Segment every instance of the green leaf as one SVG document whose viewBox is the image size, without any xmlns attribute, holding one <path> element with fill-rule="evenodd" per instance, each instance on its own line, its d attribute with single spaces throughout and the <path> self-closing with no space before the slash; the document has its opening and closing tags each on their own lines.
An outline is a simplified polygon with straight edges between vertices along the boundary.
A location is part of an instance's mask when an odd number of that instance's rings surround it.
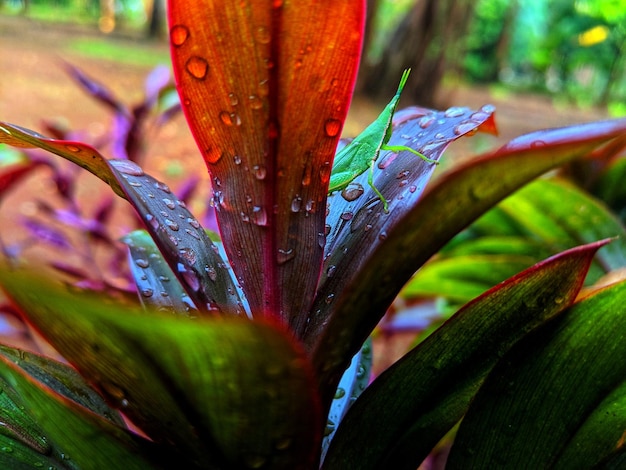
<svg viewBox="0 0 626 470">
<path fill-rule="evenodd" d="M 120 407 L 129 418 L 160 445 L 179 456 L 181 465 L 214 466 L 222 467 L 270 465 L 274 468 L 310 468 L 318 457 L 322 426 L 317 398 L 308 361 L 304 354 L 282 330 L 267 324 L 234 317 L 209 319 L 193 321 L 187 318 L 147 314 L 97 298 L 76 294 L 72 295 L 28 273 L 5 269 L 0 274 L 0 281 L 10 297 L 23 313 L 82 374 L 100 388 L 109 401 Z"/>
<path fill-rule="evenodd" d="M 549 323 L 516 345 L 494 369 L 477 395 L 459 429 L 448 463 L 449 468 L 589 468 L 623 445 L 623 433 L 626 428 L 626 415 L 623 411 L 623 394 L 626 372 L 626 316 L 626 283 L 622 282 L 605 288 L 578 302 L 556 321 Z M 601 416 L 608 411 L 616 412 L 614 416 Z"/>
<path fill-rule="evenodd" d="M 50 457 L 43 455 L 33 462 L 36 456 L 26 454 L 23 447 L 8 443 L 6 453 L 0 455 L 0 461 L 9 464 L 4 468 L 40 468 L 44 465 L 52 463 L 52 467 L 92 470 L 107 468 L 149 469 L 161 467 L 150 462 L 150 457 L 158 461 L 163 457 L 159 449 L 150 442 L 108 420 L 89 412 L 78 404 L 53 392 L 50 388 L 29 378 L 23 370 L 3 357 L 0 361 L 0 378 L 10 386 L 19 396 L 25 410 L 45 432 L 46 437 L 54 451 Z M 47 449 L 44 454 L 50 453 L 52 449 Z"/>
<path fill-rule="evenodd" d="M 367 259 L 359 260 L 363 267 L 346 276 L 335 276 L 320 289 L 313 311 L 327 311 L 325 303 L 332 302 L 332 315 L 323 315 L 313 318 L 306 332 L 305 341 L 311 353 L 325 404 L 330 403 L 335 386 L 350 359 L 358 350 L 402 287 L 424 262 L 471 222 L 502 199 L 533 179 L 565 162 L 584 156 L 594 149 L 622 136 L 626 128 L 626 120 L 621 119 L 536 132 L 516 139 L 492 154 L 477 158 L 455 169 L 438 179 L 404 215 L 401 222 L 383 231 L 374 231 L 373 236 L 384 239 L 374 250 L 368 250 Z M 351 220 L 351 227 L 355 226 L 358 214 Z"/>
<path fill-rule="evenodd" d="M 557 314 L 573 302 L 582 284 L 587 269 L 597 249 L 607 242 L 599 242 L 570 250 L 547 260 L 517 275 L 468 304 L 428 338 L 377 378 L 350 409 L 332 442 L 324 464 L 324 469 L 340 469 L 349 465 L 351 469 L 384 468 L 416 468 L 434 446 L 455 424 L 464 414 L 476 391 L 490 370 L 511 346 L 530 331 Z"/>
</svg>

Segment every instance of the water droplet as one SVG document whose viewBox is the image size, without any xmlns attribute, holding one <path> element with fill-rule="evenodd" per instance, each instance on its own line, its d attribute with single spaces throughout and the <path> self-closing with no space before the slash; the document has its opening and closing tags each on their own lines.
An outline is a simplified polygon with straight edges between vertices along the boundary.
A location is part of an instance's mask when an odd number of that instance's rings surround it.
<svg viewBox="0 0 626 470">
<path fill-rule="evenodd" d="M 78 147 L 70 144 L 65 146 L 67 150 L 71 152 L 76 153 L 80 152 L 82 150 Z"/>
<path fill-rule="evenodd" d="M 467 113 L 468 109 L 464 107 L 450 107 L 444 112 L 444 116 L 448 118 L 461 117 L 466 111 Z"/>
<path fill-rule="evenodd" d="M 136 260 L 135 258 L 135 263 L 138 267 L 142 268 L 146 268 L 149 267 L 149 263 L 148 260 L 141 258 L 137 258 Z"/>
<path fill-rule="evenodd" d="M 268 221 L 267 214 L 266 210 L 260 206 L 254 206 L 252 212 L 251 221 L 257 225 L 262 226 L 266 226 Z"/>
<path fill-rule="evenodd" d="M 168 185 L 164 183 L 157 181 L 154 184 L 155 188 L 156 188 L 168 194 L 172 193 Z"/>
<path fill-rule="evenodd" d="M 317 236 L 318 246 L 323 249 L 326 243 L 326 234 L 323 232 L 318 232 L 318 238 Z"/>
<path fill-rule="evenodd" d="M 179 229 L 179 225 L 169 219 L 166 219 L 165 221 L 165 225 L 167 225 L 167 227 L 174 231 L 178 231 Z"/>
<path fill-rule="evenodd" d="M 405 178 L 410 175 L 410 171 L 408 170 L 403 170 L 396 175 L 396 179 L 401 179 Z"/>
<path fill-rule="evenodd" d="M 346 211 L 348 212 L 345 212 L 340 215 L 340 219 L 347 221 L 351 220 L 353 218 L 354 214 L 352 212 Z"/>
<path fill-rule="evenodd" d="M 175 25 L 171 28 L 170 35 L 171 41 L 173 46 L 178 47 L 182 46 L 185 43 L 189 36 L 189 31 L 187 27 L 183 25 Z"/>
<path fill-rule="evenodd" d="M 149 298 L 153 296 L 154 292 L 152 289 L 148 288 L 141 290 L 141 293 L 143 297 Z"/>
<path fill-rule="evenodd" d="M 330 293 L 332 294 L 328 294 L 325 299 L 325 303 L 328 304 L 332 303 L 332 302 L 334 299 L 334 294 Z"/>
<path fill-rule="evenodd" d="M 156 230 L 158 229 L 160 225 L 158 219 L 157 219 L 151 214 L 146 214 L 145 216 L 145 220 L 149 223 L 154 230 Z"/>
<path fill-rule="evenodd" d="M 196 255 L 195 251 L 189 248 L 184 248 L 179 250 L 180 255 L 187 261 L 189 265 L 192 265 L 196 263 L 197 256 Z"/>
<path fill-rule="evenodd" d="M 13 448 L 8 446 L 4 446 L 0 448 L 1 451 L 5 453 L 13 453 Z"/>
<path fill-rule="evenodd" d="M 258 92 L 259 96 L 263 97 L 267 97 L 269 94 L 269 81 L 267 80 L 261 80 L 263 81 L 259 82 L 258 88 Z"/>
<path fill-rule="evenodd" d="M 326 184 L 329 181 L 331 173 L 332 168 L 329 162 L 325 162 L 320 168 L 319 173 L 320 179 L 322 183 L 322 184 Z"/>
<path fill-rule="evenodd" d="M 241 125 L 241 120 L 238 114 L 234 113 L 230 113 L 225 111 L 221 111 L 219 115 L 220 120 L 226 125 L 229 126 L 237 126 Z"/>
<path fill-rule="evenodd" d="M 125 174 L 133 176 L 143 176 L 144 172 L 141 167 L 132 161 L 126 160 L 114 159 L 116 160 L 109 160 L 109 163 L 118 171 Z"/>
<path fill-rule="evenodd" d="M 546 142 L 541 140 L 538 140 L 531 142 L 530 147 L 533 148 L 538 148 L 546 146 Z"/>
<path fill-rule="evenodd" d="M 205 266 L 205 270 L 210 280 L 214 282 L 217 280 L 217 272 L 215 268 L 211 266 L 207 265 Z"/>
<path fill-rule="evenodd" d="M 240 216 L 243 222 L 248 223 L 250 221 L 250 217 L 244 212 L 240 212 Z"/>
<path fill-rule="evenodd" d="M 457 135 L 469 134 L 471 135 L 477 132 L 477 127 L 475 122 L 467 121 L 465 121 L 461 123 L 454 127 L 453 132 Z"/>
<path fill-rule="evenodd" d="M 200 224 L 196 219 L 189 217 L 188 216 L 187 221 L 192 227 L 196 229 L 200 229 L 201 225 Z"/>
<path fill-rule="evenodd" d="M 213 178 L 213 183 L 215 187 L 221 187 L 221 179 L 217 176 Z"/>
<path fill-rule="evenodd" d="M 186 61 L 185 68 L 190 75 L 198 80 L 202 80 L 206 79 L 209 67 L 208 62 L 204 58 L 197 56 L 192 56 Z"/>
<path fill-rule="evenodd" d="M 265 179 L 267 172 L 265 166 L 261 165 L 254 165 L 252 169 L 253 169 L 254 175 L 256 179 L 261 180 Z"/>
<path fill-rule="evenodd" d="M 261 26 L 256 29 L 255 34 L 255 40 L 261 44 L 267 44 L 270 42 L 271 38 L 271 34 L 269 29 L 263 26 Z"/>
<path fill-rule="evenodd" d="M 420 148 L 419 152 L 429 157 L 430 158 L 434 158 L 431 154 L 441 147 L 446 143 L 444 142 L 433 141 L 428 143 L 427 143 Z"/>
<path fill-rule="evenodd" d="M 410 193 L 415 193 L 417 189 L 417 186 L 416 185 L 412 185 L 408 188 Z"/>
<path fill-rule="evenodd" d="M 334 273 L 335 275 L 336 269 L 337 269 L 335 265 L 331 265 L 327 270 L 327 277 L 333 277 Z"/>
<path fill-rule="evenodd" d="M 295 213 L 299 212 L 301 209 L 302 202 L 302 198 L 299 196 L 297 196 L 292 199 L 291 206 L 291 211 Z"/>
<path fill-rule="evenodd" d="M 233 160 L 236 165 L 240 165 L 242 162 L 242 160 L 240 156 L 236 155 L 233 158 Z"/>
<path fill-rule="evenodd" d="M 217 209 L 215 210 L 220 210 L 220 207 L 223 205 L 224 201 L 223 196 L 223 192 L 221 191 L 214 191 L 212 199 L 213 206 Z"/>
<path fill-rule="evenodd" d="M 384 241 L 387 237 L 387 233 L 384 231 L 382 231 L 379 235 L 379 237 L 378 235 L 379 240 Z"/>
<path fill-rule="evenodd" d="M 195 272 L 190 269 L 187 269 L 182 263 L 178 263 L 177 267 L 178 271 L 181 275 L 186 284 L 194 291 L 198 291 L 200 288 L 200 282 Z"/>
<path fill-rule="evenodd" d="M 237 106 L 239 102 L 238 98 L 236 94 L 231 92 L 231 93 L 228 94 L 229 101 L 232 107 L 233 106 Z"/>
<path fill-rule="evenodd" d="M 278 264 L 283 264 L 289 261 L 295 257 L 295 251 L 292 249 L 278 249 L 277 256 L 277 260 Z"/>
<path fill-rule="evenodd" d="M 194 238 L 198 240 L 202 240 L 201 236 L 195 231 L 189 229 L 185 229 L 185 233 L 186 233 Z"/>
<path fill-rule="evenodd" d="M 428 115 L 421 117 L 418 122 L 418 124 L 421 128 L 425 129 L 431 126 L 435 121 L 435 117 L 431 115 Z"/>
<path fill-rule="evenodd" d="M 340 120 L 335 119 L 329 119 L 324 123 L 324 128 L 326 135 L 330 137 L 334 137 L 338 135 L 341 130 L 342 125 Z"/>
<path fill-rule="evenodd" d="M 129 184 L 130 186 L 135 187 L 140 187 L 143 185 L 139 182 L 135 181 L 130 181 Z"/>
<path fill-rule="evenodd" d="M 338 388 L 337 389 L 334 398 L 335 399 L 339 399 L 344 397 L 346 393 L 344 389 L 340 387 Z"/>
<path fill-rule="evenodd" d="M 175 202 L 170 199 L 166 198 L 163 198 L 162 200 L 163 202 L 169 209 L 174 210 L 176 207 Z"/>
<path fill-rule="evenodd" d="M 364 193 L 364 189 L 362 185 L 358 183 L 352 183 L 341 192 L 342 197 L 347 201 L 351 202 L 357 199 Z"/>
<path fill-rule="evenodd" d="M 308 214 L 309 213 L 315 212 L 316 206 L 316 202 L 313 200 L 308 200 L 306 204 L 305 205 L 305 210 Z"/>
<path fill-rule="evenodd" d="M 486 104 L 481 107 L 481 111 L 488 114 L 493 114 L 491 113 L 495 112 L 496 108 L 494 105 L 490 104 Z"/>
<path fill-rule="evenodd" d="M 263 107 L 263 101 L 256 95 L 251 95 L 248 97 L 251 109 L 256 110 L 262 109 Z"/>
</svg>

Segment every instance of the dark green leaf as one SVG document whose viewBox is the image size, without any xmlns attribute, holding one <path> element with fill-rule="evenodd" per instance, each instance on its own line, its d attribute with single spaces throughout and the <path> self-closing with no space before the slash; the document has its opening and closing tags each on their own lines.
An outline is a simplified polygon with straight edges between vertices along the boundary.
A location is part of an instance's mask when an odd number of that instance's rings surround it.
<svg viewBox="0 0 626 470">
<path fill-rule="evenodd" d="M 562 468 L 589 468 L 620 446 L 626 426 L 626 415 L 623 411 L 623 405 L 614 402 L 626 376 L 626 322 L 626 283 L 622 282 L 601 290 L 577 303 L 564 315 L 523 340 L 510 351 L 494 369 L 477 395 L 460 427 L 449 459 L 449 468 L 553 468 L 563 456 Z M 610 410 L 619 414 L 603 420 L 601 414 Z M 580 436 L 593 436 L 593 440 L 587 440 L 582 447 Z"/>
<path fill-rule="evenodd" d="M 146 433 L 163 447 L 180 456 L 181 465 L 251 466 L 267 464 L 277 468 L 309 468 L 318 457 L 322 425 L 317 398 L 308 360 L 286 333 L 270 325 L 234 317 L 192 321 L 186 318 L 143 313 L 96 298 L 70 294 L 22 271 L 10 272 L 6 269 L 0 273 L 0 280 L 10 297 L 28 318 L 50 341 L 55 347 Z"/>
<path fill-rule="evenodd" d="M 601 242 L 570 250 L 544 261 L 487 292 L 467 305 L 427 339 L 377 378 L 350 409 L 332 442 L 324 465 L 325 469 L 341 469 L 348 465 L 353 469 L 382 468 L 415 469 L 432 448 L 464 414 L 474 394 L 492 367 L 511 346 L 530 331 L 557 314 L 573 302 L 580 288 L 595 251 L 607 242 Z"/>
</svg>

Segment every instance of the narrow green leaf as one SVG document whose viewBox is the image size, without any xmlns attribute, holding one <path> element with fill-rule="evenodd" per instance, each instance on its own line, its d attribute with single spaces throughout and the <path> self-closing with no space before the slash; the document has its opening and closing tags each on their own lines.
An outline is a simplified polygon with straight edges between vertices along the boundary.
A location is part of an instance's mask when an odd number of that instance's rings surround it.
<svg viewBox="0 0 626 470">
<path fill-rule="evenodd" d="M 28 377 L 18 366 L 2 358 L 0 362 L 0 377 L 5 381 L 19 394 L 27 411 L 44 430 L 52 443 L 63 449 L 63 453 L 59 460 L 62 464 L 65 461 L 68 468 L 99 470 L 103 468 L 124 468 L 141 470 L 167 467 L 154 464 L 150 459 L 163 463 L 161 452 L 154 444 L 109 421 L 89 412 L 74 402 L 54 393 L 52 390 Z M 41 468 L 42 462 L 33 465 Z"/>
<path fill-rule="evenodd" d="M 582 284 L 587 269 L 597 249 L 604 245 L 607 241 L 576 248 L 552 257 L 495 287 L 468 304 L 422 343 L 377 378 L 350 409 L 332 442 L 324 464 L 324 469 L 341 469 L 348 465 L 353 469 L 383 468 L 406 469 L 416 468 L 434 446 L 463 415 L 477 389 L 493 366 L 511 346 L 530 331 L 557 314 L 573 302 Z"/>
<path fill-rule="evenodd" d="M 618 390 L 624 390 L 623 382 L 626 375 L 626 337 L 626 282 L 621 282 L 596 292 L 573 305 L 563 316 L 547 324 L 514 347 L 492 371 L 471 406 L 459 429 L 449 460 L 449 468 L 553 468 L 563 456 L 563 464 L 577 462 L 575 467 L 561 468 L 589 468 L 584 462 L 598 463 L 620 445 L 626 425 L 626 415 L 617 399 Z M 610 417 L 600 416 L 609 409 L 619 413 Z M 595 437 L 581 446 L 581 435 L 591 438 L 592 433 Z"/>
<path fill-rule="evenodd" d="M 27 273 L 0 271 L 0 282 L 31 323 L 44 333 L 51 343 L 151 438 L 180 456 L 181 464 L 216 465 L 228 468 L 266 465 L 275 468 L 309 468 L 316 463 L 320 448 L 322 425 L 321 414 L 308 359 L 287 333 L 271 325 L 235 317 L 221 317 L 193 321 L 187 318 L 142 313 L 101 299 L 69 294 Z"/>
<path fill-rule="evenodd" d="M 128 247 L 130 260 L 129 264 L 139 295 L 142 305 L 160 311 L 167 311 L 174 314 L 190 316 L 196 309 L 191 300 L 162 256 L 150 235 L 145 230 L 137 230 L 126 235 L 121 239 Z"/>
</svg>

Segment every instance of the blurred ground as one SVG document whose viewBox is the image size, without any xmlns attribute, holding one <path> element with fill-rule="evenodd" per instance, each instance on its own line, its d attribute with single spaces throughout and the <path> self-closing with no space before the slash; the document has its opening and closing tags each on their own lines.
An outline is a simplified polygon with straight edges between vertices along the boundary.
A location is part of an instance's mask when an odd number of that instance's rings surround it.
<svg viewBox="0 0 626 470">
<path fill-rule="evenodd" d="M 86 132 L 84 141 L 95 142 L 105 134 L 111 119 L 110 113 L 79 89 L 60 67 L 64 59 L 105 84 L 128 104 L 141 101 L 145 76 L 160 61 L 166 65 L 168 56 L 166 43 L 153 43 L 126 37 L 105 37 L 96 30 L 81 26 L 44 24 L 24 18 L 0 16 L 0 119 L 40 131 L 42 119 L 63 123 L 69 128 Z M 567 108 L 556 109 L 548 97 L 498 92 L 486 87 L 459 86 L 444 90 L 440 95 L 441 109 L 452 105 L 476 108 L 488 103 L 496 105 L 500 136 L 496 138 L 481 135 L 455 143 L 443 158 L 464 158 L 533 130 L 606 118 L 602 111 Z M 153 135 L 146 170 L 165 180 L 175 188 L 188 174 L 206 175 L 206 171 L 183 120 L 180 116 Z M 29 193 L 45 194 L 54 190 L 40 173 L 29 180 L 28 185 L 5 201 L 0 212 L 0 225 L 2 240 L 10 242 L 13 234 L 9 224 L 21 214 L 33 209 L 27 201 Z M 353 136 L 375 118 L 385 103 L 373 103 L 357 97 L 353 103 L 344 135 Z M 80 45 L 105 40 L 113 43 L 123 51 L 126 47 L 130 52 L 113 60 L 106 57 L 95 57 Z M 85 199 L 95 198 L 109 190 L 93 176 L 86 175 Z M 395 351 L 388 356 L 376 354 L 386 364 L 399 351 Z M 121 223 L 120 236 L 126 230 Z"/>
</svg>

